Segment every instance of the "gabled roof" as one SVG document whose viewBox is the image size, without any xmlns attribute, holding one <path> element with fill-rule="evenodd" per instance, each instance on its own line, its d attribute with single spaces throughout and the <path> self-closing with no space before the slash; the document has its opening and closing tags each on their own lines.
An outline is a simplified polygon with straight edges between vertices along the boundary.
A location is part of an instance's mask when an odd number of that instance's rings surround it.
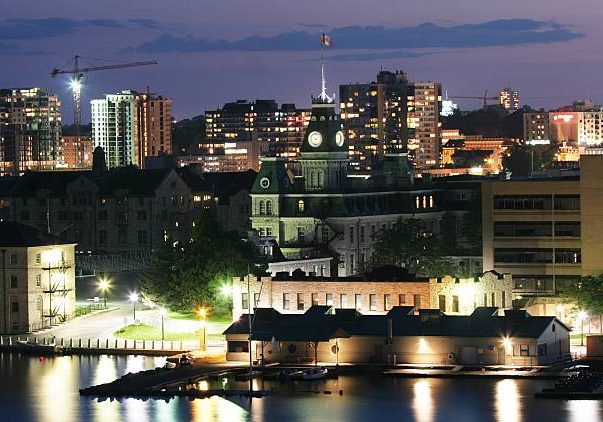
<svg viewBox="0 0 603 422">
<path fill-rule="evenodd" d="M 326 341 L 332 338 L 354 336 L 370 336 L 387 337 L 389 320 L 391 323 L 393 336 L 436 336 L 451 337 L 538 338 L 554 322 L 567 329 L 568 328 L 554 317 L 532 316 L 526 313 L 526 318 L 522 319 L 506 316 L 495 316 L 497 308 L 479 308 L 470 316 L 448 316 L 436 310 L 424 310 L 418 315 L 413 315 L 411 307 L 396 307 L 385 315 L 363 315 L 354 309 L 337 309 L 333 315 L 331 306 L 310 307 L 304 314 L 281 314 L 273 309 L 273 318 L 267 319 L 253 318 L 252 340 L 270 341 L 273 337 L 277 340 L 294 341 Z M 224 335 L 248 333 L 248 316 L 245 314 L 225 331 Z"/>
<path fill-rule="evenodd" d="M 18 223 L 10 222 L 0 222 L 0 247 L 27 247 L 44 246 L 57 244 L 57 238 L 54 236 L 33 227 Z"/>
</svg>

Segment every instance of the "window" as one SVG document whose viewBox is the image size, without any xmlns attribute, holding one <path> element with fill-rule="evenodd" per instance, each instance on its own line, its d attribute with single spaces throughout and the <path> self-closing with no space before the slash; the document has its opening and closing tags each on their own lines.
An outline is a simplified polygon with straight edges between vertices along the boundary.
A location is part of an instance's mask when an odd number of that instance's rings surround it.
<svg viewBox="0 0 603 422">
<path fill-rule="evenodd" d="M 520 347 L 520 356 L 529 356 L 529 345 L 527 344 L 521 344 Z"/>
<path fill-rule="evenodd" d="M 266 215 L 272 215 L 273 213 L 272 201 L 271 200 L 267 200 L 269 201 L 266 201 Z"/>
<path fill-rule="evenodd" d="M 229 341 L 228 340 L 227 345 L 228 352 L 235 353 L 248 353 L 249 351 L 248 346 L 248 342 L 246 341 Z"/>
<path fill-rule="evenodd" d="M 459 309 L 459 296 L 455 295 L 453 295 L 452 298 L 452 312 L 456 312 L 456 313 L 460 312 Z"/>
<path fill-rule="evenodd" d="M 14 265 L 18 263 L 18 258 L 17 254 L 13 253 L 10 256 L 10 264 Z"/>
<path fill-rule="evenodd" d="M 370 294 L 369 297 L 369 310 L 372 311 L 377 311 L 377 295 L 375 294 Z"/>
<path fill-rule="evenodd" d="M 264 201 L 263 200 L 259 202 L 259 214 L 261 215 L 265 215 L 266 213 L 266 206 Z"/>
<path fill-rule="evenodd" d="M 35 256 L 35 264 L 37 265 L 41 265 L 41 254 L 39 253 L 38 252 Z"/>
<path fill-rule="evenodd" d="M 10 278 L 10 287 L 14 289 L 18 287 L 18 279 L 16 275 L 11 275 Z"/>
<path fill-rule="evenodd" d="M 360 294 L 355 294 L 355 309 L 360 310 L 358 311 L 362 310 L 362 295 Z"/>
<path fill-rule="evenodd" d="M 40 274 L 36 274 L 35 279 L 36 287 L 41 287 L 42 279 L 42 275 Z"/>
<path fill-rule="evenodd" d="M 327 293 L 326 296 L 326 305 L 329 306 L 333 306 L 333 297 L 332 293 Z"/>
<path fill-rule="evenodd" d="M 254 293 L 254 301 L 252 305 L 253 308 L 257 308 L 259 304 L 260 297 L 260 293 Z"/>
<path fill-rule="evenodd" d="M 16 313 L 20 312 L 19 311 L 19 302 L 17 301 L 12 301 L 11 304 L 11 312 Z"/>
<path fill-rule="evenodd" d="M 547 355 L 547 343 L 537 344 L 537 355 L 539 356 L 543 356 Z"/>
<path fill-rule="evenodd" d="M 288 293 L 283 293 L 283 309 L 286 310 L 290 310 L 290 294 Z"/>
<path fill-rule="evenodd" d="M 416 309 L 420 309 L 421 307 L 421 296 L 417 294 L 418 295 L 414 295 L 414 306 Z"/>
<path fill-rule="evenodd" d="M 505 291 L 502 291 L 501 294 L 501 306 L 502 308 L 506 308 L 506 296 Z"/>
<path fill-rule="evenodd" d="M 364 226 L 360 226 L 359 229 L 360 229 L 359 238 L 359 242 L 363 243 L 365 240 L 365 228 Z"/>
<path fill-rule="evenodd" d="M 487 293 L 484 293 L 483 296 L 483 306 L 487 306 Z"/>
<path fill-rule="evenodd" d="M 106 230 L 99 230 L 99 243 L 102 244 L 106 244 L 107 242 L 108 234 Z"/>
<path fill-rule="evenodd" d="M 242 297 L 241 295 L 242 300 L 241 301 L 243 310 L 248 310 L 249 308 L 249 297 L 248 293 L 242 293 Z"/>
<path fill-rule="evenodd" d="M 146 244 L 147 242 L 147 232 L 143 230 L 139 230 L 138 233 L 138 243 L 141 244 Z"/>
<path fill-rule="evenodd" d="M 389 311 L 392 308 L 391 303 L 391 294 L 384 294 L 384 309 L 385 311 Z"/>
<path fill-rule="evenodd" d="M 439 295 L 438 297 L 439 309 L 440 311 L 445 312 L 446 310 L 446 296 L 444 295 Z"/>
<path fill-rule="evenodd" d="M 312 293 L 311 296 L 312 306 L 316 306 L 319 305 L 318 294 L 319 293 Z"/>
<path fill-rule="evenodd" d="M 343 293 L 341 294 L 340 295 L 340 306 L 341 308 L 345 308 L 348 306 L 347 299 L 347 294 Z"/>
<path fill-rule="evenodd" d="M 300 244 L 306 243 L 305 242 L 305 238 L 304 227 L 297 226 L 297 239 Z"/>
<path fill-rule="evenodd" d="M 297 293 L 297 310 L 304 310 L 305 306 L 303 293 Z"/>
<path fill-rule="evenodd" d="M 354 242 L 354 228 L 353 226 L 349 228 L 349 240 L 352 245 Z"/>
<path fill-rule="evenodd" d="M 403 306 L 406 302 L 406 295 L 404 294 L 399 294 L 399 306 Z"/>
<path fill-rule="evenodd" d="M 305 204 L 303 200 L 299 200 L 298 203 L 298 212 L 300 213 L 304 213 L 305 211 Z"/>
<path fill-rule="evenodd" d="M 355 256 L 354 254 L 350 254 L 350 272 L 353 273 L 354 273 L 355 269 Z"/>
<path fill-rule="evenodd" d="M 496 297 L 495 292 L 492 292 L 491 295 L 491 306 L 496 306 Z"/>
</svg>

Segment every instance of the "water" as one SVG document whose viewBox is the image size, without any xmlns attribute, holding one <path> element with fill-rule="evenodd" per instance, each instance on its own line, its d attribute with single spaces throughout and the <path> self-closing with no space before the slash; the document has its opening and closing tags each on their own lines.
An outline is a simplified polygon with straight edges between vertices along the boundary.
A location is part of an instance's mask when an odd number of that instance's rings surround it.
<svg viewBox="0 0 603 422">
<path fill-rule="evenodd" d="M 162 421 L 307 421 L 412 421 L 425 422 L 448 421 L 497 421 L 512 422 L 542 420 L 587 422 L 603 420 L 603 405 L 601 401 L 534 400 L 533 393 L 545 386 L 551 385 L 552 381 L 518 380 L 417 379 L 386 378 L 378 375 L 343 376 L 338 379 L 311 383 L 297 382 L 257 382 L 255 388 L 276 390 L 273 396 L 254 400 L 250 411 L 245 399 L 231 401 L 217 397 L 199 400 L 176 399 L 170 401 L 125 399 L 118 401 L 102 401 L 78 395 L 78 388 L 111 381 L 125 373 L 163 365 L 164 359 L 138 356 L 119 357 L 107 356 L 70 356 L 41 359 L 36 357 L 4 354 L 0 354 L 0 421 Z M 226 385 L 232 388 L 245 388 L 246 384 L 227 380 Z M 200 388 L 215 387 L 202 382 Z M 333 391 L 331 395 L 322 394 L 324 390 Z M 340 389 L 345 393 L 341 396 L 337 394 Z"/>
</svg>

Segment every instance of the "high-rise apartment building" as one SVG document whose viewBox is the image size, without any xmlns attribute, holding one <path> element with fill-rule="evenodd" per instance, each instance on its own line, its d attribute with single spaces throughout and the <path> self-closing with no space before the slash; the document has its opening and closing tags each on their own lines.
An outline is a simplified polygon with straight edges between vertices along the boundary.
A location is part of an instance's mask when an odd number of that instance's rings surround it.
<svg viewBox="0 0 603 422">
<path fill-rule="evenodd" d="M 540 112 L 530 113 L 523 113 L 523 125 L 524 133 L 523 138 L 525 142 L 532 143 L 532 141 L 537 141 L 550 140 L 549 125 L 549 113 L 542 110 Z"/>
<path fill-rule="evenodd" d="M 59 145 L 59 151 L 58 166 L 60 167 L 72 169 L 84 169 L 92 167 L 93 146 L 92 141 L 89 137 L 81 136 L 62 136 Z"/>
<path fill-rule="evenodd" d="M 280 106 L 273 100 L 259 100 L 253 101 L 239 100 L 235 102 L 225 104 L 222 108 L 206 111 L 206 139 L 200 147 L 204 154 L 213 155 L 227 149 L 229 144 L 242 142 L 246 143 L 253 142 L 258 144 L 252 148 L 245 147 L 250 150 L 259 151 L 258 156 L 272 155 L 282 157 L 289 161 L 294 161 L 298 159 L 299 150 L 305 129 L 310 119 L 310 111 L 296 108 L 294 104 L 284 104 Z M 258 168 L 259 162 L 249 168 Z"/>
<path fill-rule="evenodd" d="M 498 96 L 499 100 L 499 104 L 505 109 L 512 112 L 518 110 L 520 106 L 519 101 L 519 92 L 511 89 L 512 88 L 507 88 L 500 90 Z"/>
<path fill-rule="evenodd" d="M 58 150 L 61 134 L 61 104 L 58 96 L 47 93 L 39 88 L 26 88 L 22 89 L 0 89 L 0 175 L 16 175 L 24 173 L 27 169 L 44 170 L 56 168 L 58 156 Z"/>
<path fill-rule="evenodd" d="M 171 132 L 171 100 L 148 93 L 140 93 L 130 90 L 125 90 L 120 93 L 105 95 L 105 99 L 95 99 L 91 101 L 92 113 L 92 136 L 94 147 L 100 146 L 104 150 L 108 167 L 120 167 L 133 164 L 145 168 L 145 158 L 171 153 L 172 149 Z"/>
<path fill-rule="evenodd" d="M 376 162 L 383 159 L 385 152 L 406 152 L 408 136 L 407 125 L 407 104 L 408 80 L 403 71 L 390 72 L 382 70 L 377 76 L 376 82 L 339 85 L 341 117 L 347 138 L 349 140 L 350 170 L 355 171 L 369 171 L 375 167 Z"/>
<path fill-rule="evenodd" d="M 442 86 L 440 83 L 428 82 L 417 82 L 412 84 L 409 90 L 408 101 L 407 105 L 408 109 L 408 126 L 411 133 L 411 138 L 409 141 L 409 149 L 414 149 L 415 165 L 418 168 L 430 168 L 437 167 L 440 162 L 441 136 L 441 127 L 440 114 L 442 103 Z"/>
<path fill-rule="evenodd" d="M 588 148 L 589 147 L 597 147 L 603 144 L 603 111 L 598 110 L 582 111 L 576 111 L 567 108 L 563 108 L 558 111 L 529 113 L 524 113 L 524 141 L 536 141 L 541 140 L 557 142 L 564 145 Z"/>
</svg>

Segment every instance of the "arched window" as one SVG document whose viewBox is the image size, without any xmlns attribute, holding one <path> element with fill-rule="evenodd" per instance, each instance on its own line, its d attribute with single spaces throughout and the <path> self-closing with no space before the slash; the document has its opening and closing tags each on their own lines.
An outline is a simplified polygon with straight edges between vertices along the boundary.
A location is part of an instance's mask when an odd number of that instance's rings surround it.
<svg viewBox="0 0 603 422">
<path fill-rule="evenodd" d="M 323 173 L 322 171 L 318 171 L 317 176 L 318 174 L 318 180 L 317 185 L 320 189 L 321 188 L 323 187 Z"/>
<path fill-rule="evenodd" d="M 429 204 L 430 208 L 433 208 L 434 206 L 434 199 L 433 195 L 430 195 L 429 198 Z"/>
<path fill-rule="evenodd" d="M 419 209 L 421 204 L 420 201 L 420 197 L 418 196 L 417 195 L 415 199 L 416 203 L 416 208 Z"/>
<path fill-rule="evenodd" d="M 427 196 L 425 195 L 423 195 L 423 208 L 427 208 Z"/>
<path fill-rule="evenodd" d="M 298 203 L 298 212 L 301 213 L 305 212 L 305 204 L 303 200 L 299 200 Z"/>
<path fill-rule="evenodd" d="M 262 199 L 259 204 L 259 214 L 261 215 L 265 215 L 266 213 L 266 205 L 264 201 Z"/>
<path fill-rule="evenodd" d="M 266 200 L 266 215 L 272 215 L 273 210 L 272 205 L 272 201 L 268 200 L 267 202 Z"/>
</svg>

